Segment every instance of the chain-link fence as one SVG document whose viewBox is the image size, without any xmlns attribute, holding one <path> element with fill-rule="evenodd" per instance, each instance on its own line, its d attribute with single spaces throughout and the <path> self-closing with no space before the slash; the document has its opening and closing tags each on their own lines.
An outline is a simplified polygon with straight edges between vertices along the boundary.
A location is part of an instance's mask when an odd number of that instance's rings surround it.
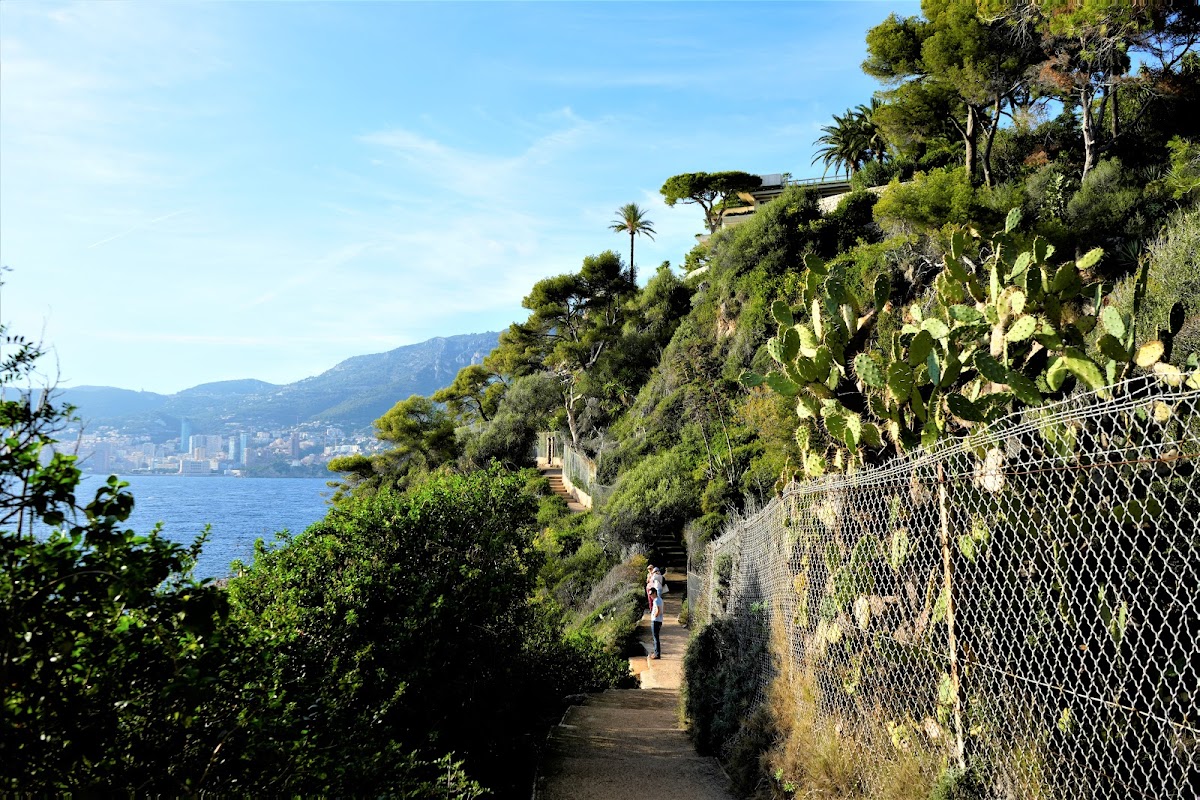
<svg viewBox="0 0 1200 800">
<path fill-rule="evenodd" d="M 602 506 L 612 494 L 612 487 L 597 482 L 597 463 L 568 444 L 563 448 L 563 474 L 573 486 L 590 497 L 591 501 L 591 507 L 596 508 Z"/>
<path fill-rule="evenodd" d="M 1200 798 L 1200 609 L 1196 597 L 1200 580 L 1200 485 L 1195 475 L 1200 446 L 1200 393 L 1145 377 L 1117 386 L 1109 399 L 1092 393 L 1008 418 L 1001 423 L 875 469 L 793 485 L 762 511 L 730 525 L 688 577 L 693 617 L 700 623 L 731 615 L 747 636 L 771 639 L 760 673 L 758 700 L 765 700 L 776 675 L 803 674 L 806 690 L 794 699 L 853 747 L 867 747 L 881 759 L 922 752 L 928 764 L 968 765 L 984 775 L 992 795 L 1015 798 Z"/>
</svg>

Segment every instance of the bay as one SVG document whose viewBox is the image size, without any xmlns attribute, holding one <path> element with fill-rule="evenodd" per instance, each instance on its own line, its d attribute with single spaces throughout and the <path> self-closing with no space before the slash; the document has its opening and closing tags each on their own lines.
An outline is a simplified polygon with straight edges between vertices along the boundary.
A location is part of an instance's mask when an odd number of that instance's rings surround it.
<svg viewBox="0 0 1200 800">
<path fill-rule="evenodd" d="M 195 568 L 196 578 L 219 578 L 229 576 L 231 563 L 236 560 L 251 562 L 256 539 L 272 540 L 276 532 L 286 529 L 297 534 L 324 517 L 329 507 L 327 502 L 333 491 L 325 478 L 253 478 L 166 476 L 121 476 L 128 482 L 135 501 L 133 512 L 126 526 L 141 534 L 148 533 L 156 523 L 163 522 L 162 535 L 172 541 L 190 545 L 208 523 L 212 529 Z M 76 492 L 82 505 L 88 503 L 107 478 L 100 476 L 85 476 Z"/>
</svg>

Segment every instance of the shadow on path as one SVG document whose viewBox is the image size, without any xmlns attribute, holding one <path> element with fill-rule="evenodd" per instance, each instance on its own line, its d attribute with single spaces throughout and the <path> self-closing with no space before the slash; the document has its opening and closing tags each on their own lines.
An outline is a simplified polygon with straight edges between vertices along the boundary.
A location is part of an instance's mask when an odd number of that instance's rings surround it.
<svg viewBox="0 0 1200 800">
<path fill-rule="evenodd" d="M 727 780 L 714 759 L 698 756 L 682 727 L 678 709 L 683 657 L 688 641 L 688 631 L 677 623 L 686 579 L 682 573 L 668 571 L 667 578 L 671 591 L 664 596 L 664 622 L 661 633 L 662 658 L 654 661 L 646 657 L 630 658 L 632 671 L 640 677 L 641 689 L 612 690 L 590 696 L 580 705 L 569 707 L 561 723 L 552 730 L 533 791 L 533 800 L 644 800 L 648 797 L 666 796 L 702 800 L 732 800 Z M 648 613 L 640 624 L 639 637 L 648 654 L 653 651 Z"/>
</svg>

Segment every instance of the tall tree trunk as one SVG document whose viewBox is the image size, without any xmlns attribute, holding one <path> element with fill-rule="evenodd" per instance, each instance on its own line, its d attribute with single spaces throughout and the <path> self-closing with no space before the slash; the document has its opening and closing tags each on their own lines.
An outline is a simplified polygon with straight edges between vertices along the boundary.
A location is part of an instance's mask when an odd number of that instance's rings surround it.
<svg viewBox="0 0 1200 800">
<path fill-rule="evenodd" d="M 995 99 L 994 109 L 986 136 L 982 162 L 985 181 L 989 188 L 993 186 L 991 171 L 991 157 L 994 140 L 999 124 L 1002 108 L 1002 95 L 998 93 Z"/>
<path fill-rule="evenodd" d="M 579 438 L 578 425 L 576 416 L 575 403 L 578 399 L 575 394 L 573 383 L 565 387 L 564 396 L 564 404 L 567 416 L 567 422 L 572 441 L 572 446 L 578 447 L 579 443 Z"/>
<path fill-rule="evenodd" d="M 630 247 L 630 254 L 629 271 L 630 281 L 636 288 L 636 276 L 634 264 L 634 244 L 635 234 L 631 230 L 630 235 L 631 242 Z"/>
<path fill-rule="evenodd" d="M 977 185 L 976 176 L 978 121 L 978 111 L 975 105 L 968 104 L 967 109 L 966 127 L 963 133 L 965 145 L 965 163 L 969 181 L 972 186 Z"/>
<path fill-rule="evenodd" d="M 1110 131 L 1111 135 L 1110 140 L 1114 144 L 1120 135 L 1120 127 L 1118 95 L 1119 87 L 1114 83 L 1111 90 L 1111 120 Z"/>
<path fill-rule="evenodd" d="M 1092 106 L 1092 92 L 1090 88 L 1085 86 L 1079 90 L 1081 109 L 1081 129 L 1084 146 L 1084 161 L 1082 177 L 1084 180 L 1097 161 L 1098 144 L 1096 140 L 1094 118 Z"/>
</svg>

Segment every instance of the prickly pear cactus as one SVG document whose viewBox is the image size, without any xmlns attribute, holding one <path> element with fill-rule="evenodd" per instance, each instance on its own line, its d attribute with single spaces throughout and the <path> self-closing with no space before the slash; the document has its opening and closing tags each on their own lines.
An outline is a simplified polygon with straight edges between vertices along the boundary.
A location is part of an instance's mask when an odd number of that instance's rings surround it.
<svg viewBox="0 0 1200 800">
<path fill-rule="evenodd" d="M 818 257 L 806 256 L 798 308 L 780 299 L 771 309 L 779 330 L 766 346 L 777 367 L 764 375 L 746 372 L 741 381 L 748 387 L 763 385 L 794 400 L 801 425 L 796 434 L 806 474 L 817 475 L 827 469 L 853 469 L 889 445 L 902 452 L 992 420 L 1019 405 L 1034 406 L 1079 386 L 1102 392 L 1136 367 L 1155 371 L 1167 381 L 1200 383 L 1200 370 L 1184 371 L 1162 362 L 1164 343 L 1156 339 L 1137 346 L 1131 318 L 1104 303 L 1103 287 L 1089 276 L 1104 253 L 1096 248 L 1077 260 L 1053 264 L 1054 247 L 1041 238 L 1018 235 L 1019 210 L 1014 210 L 989 242 L 972 242 L 975 233 L 955 232 L 932 290 L 932 302 L 894 310 L 888 276 L 879 276 L 868 298 L 858 298 Z M 875 321 L 884 310 L 902 315 L 902 327 L 883 342 L 872 336 Z M 985 252 L 985 257 L 972 260 L 967 251 Z"/>
</svg>

